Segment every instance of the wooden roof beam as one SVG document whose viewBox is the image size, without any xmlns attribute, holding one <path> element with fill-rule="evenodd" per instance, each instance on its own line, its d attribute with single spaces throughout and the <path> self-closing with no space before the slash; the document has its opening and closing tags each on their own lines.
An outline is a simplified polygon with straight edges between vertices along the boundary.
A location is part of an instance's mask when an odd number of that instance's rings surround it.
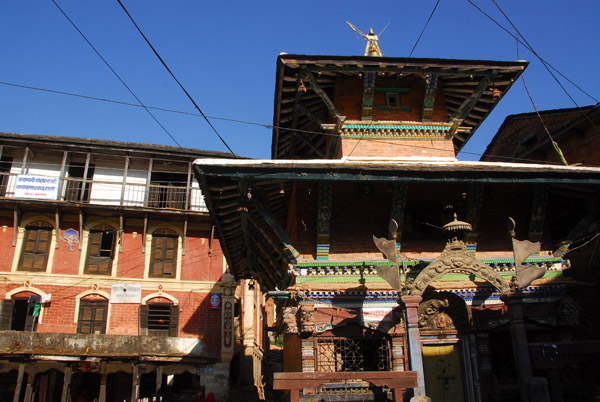
<svg viewBox="0 0 600 402">
<path fill-rule="evenodd" d="M 456 118 L 464 119 L 470 114 L 475 105 L 479 100 L 491 82 L 493 76 L 483 78 L 475 89 L 469 97 L 463 101 L 463 102 L 458 108 L 455 113 Z"/>
</svg>

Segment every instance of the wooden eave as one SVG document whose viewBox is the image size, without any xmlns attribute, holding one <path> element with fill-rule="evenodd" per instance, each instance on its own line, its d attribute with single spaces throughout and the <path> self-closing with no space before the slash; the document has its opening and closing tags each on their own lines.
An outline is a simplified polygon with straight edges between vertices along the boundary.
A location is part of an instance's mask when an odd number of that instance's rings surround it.
<svg viewBox="0 0 600 402">
<path fill-rule="evenodd" d="M 179 162 L 188 161 L 201 157 L 232 158 L 240 158 L 230 153 L 162 145 L 125 142 L 71 137 L 23 134 L 0 132 L 0 140 L 5 147 L 23 147 L 41 148 L 47 151 L 66 151 L 76 153 L 87 153 L 104 154 L 110 156 L 124 156 L 128 155 L 141 158 L 172 159 Z"/>
<path fill-rule="evenodd" d="M 502 61 L 471 60 L 394 58 L 385 57 L 343 56 L 314 56 L 285 54 L 278 56 L 275 93 L 274 123 L 271 158 L 276 159 L 318 159 L 327 154 L 327 141 L 333 134 L 322 129 L 315 118 L 332 123 L 327 107 L 322 101 L 310 109 L 310 115 L 297 112 L 293 101 L 297 94 L 297 76 L 308 72 L 314 76 L 319 87 L 331 97 L 335 80 L 339 77 L 357 76 L 371 71 L 391 77 L 407 77 L 412 75 L 422 78 L 429 74 L 438 74 L 438 85 L 443 87 L 449 114 L 448 122 L 454 114 L 459 114 L 469 132 L 463 136 L 454 138 L 455 151 L 458 152 L 528 65 L 525 61 L 506 62 Z M 313 148 L 302 144 L 292 150 L 290 138 L 295 136 L 293 128 L 302 127 L 304 137 L 309 141 L 314 141 Z M 315 96 L 314 91 L 307 84 L 308 92 L 301 98 Z M 501 93 L 496 98 L 489 87 L 497 88 Z M 483 81 L 483 90 L 476 90 Z M 296 127 L 291 127 L 294 120 Z"/>
<path fill-rule="evenodd" d="M 285 289 L 289 279 L 286 272 L 290 262 L 285 255 L 282 242 L 253 202 L 249 202 L 245 193 L 249 187 L 252 193 L 260 197 L 262 205 L 270 211 L 282 226 L 286 225 L 293 183 L 300 181 L 357 182 L 371 181 L 413 183 L 471 183 L 476 182 L 498 184 L 547 184 L 556 190 L 552 197 L 564 196 L 567 206 L 574 199 L 583 199 L 600 191 L 600 168 L 577 168 L 542 165 L 507 164 L 471 162 L 409 163 L 392 162 L 382 163 L 348 161 L 344 163 L 329 161 L 237 161 L 213 163 L 209 160 L 198 160 L 193 165 L 212 218 L 216 225 L 220 241 L 231 270 L 237 278 L 256 278 L 265 290 Z M 247 214 L 244 225 L 241 214 Z"/>
</svg>

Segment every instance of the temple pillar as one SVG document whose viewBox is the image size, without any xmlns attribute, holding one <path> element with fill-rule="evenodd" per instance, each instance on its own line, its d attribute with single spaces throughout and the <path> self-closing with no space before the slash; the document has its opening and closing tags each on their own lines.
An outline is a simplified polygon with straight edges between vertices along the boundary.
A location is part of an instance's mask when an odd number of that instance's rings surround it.
<svg viewBox="0 0 600 402">
<path fill-rule="evenodd" d="M 525 402 L 529 401 L 530 388 L 530 384 L 532 376 L 532 372 L 528 341 L 524 324 L 522 308 L 523 300 L 523 294 L 518 293 L 504 294 L 501 299 L 507 307 L 510 324 L 513 352 L 520 389 L 521 401 Z"/>
<path fill-rule="evenodd" d="M 422 347 L 420 339 L 420 335 L 418 325 L 418 307 L 423 297 L 417 296 L 402 296 L 401 300 L 405 308 L 405 312 L 406 332 L 408 337 L 410 366 L 411 370 L 417 372 L 417 387 L 413 389 L 415 396 L 425 396 L 424 370 L 423 366 Z"/>
</svg>

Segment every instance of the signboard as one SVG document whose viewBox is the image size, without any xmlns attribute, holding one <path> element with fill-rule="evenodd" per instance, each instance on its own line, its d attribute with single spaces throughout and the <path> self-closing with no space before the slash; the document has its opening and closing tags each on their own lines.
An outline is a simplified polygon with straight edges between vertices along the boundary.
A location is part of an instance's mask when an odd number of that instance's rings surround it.
<svg viewBox="0 0 600 402">
<path fill-rule="evenodd" d="M 221 304 L 221 295 L 215 293 L 210 295 L 210 308 L 220 308 Z"/>
<path fill-rule="evenodd" d="M 111 296 L 110 303 L 115 304 L 124 304 L 128 303 L 133 304 L 141 304 L 141 293 L 142 288 L 141 284 L 130 284 L 116 283 L 111 285 Z"/>
<path fill-rule="evenodd" d="M 362 315 L 363 323 L 376 323 L 383 322 L 392 321 L 392 307 L 388 308 L 362 308 Z"/>
<path fill-rule="evenodd" d="M 55 177 L 34 175 L 26 175 L 22 174 L 17 176 L 14 194 L 14 198 L 24 198 L 43 199 L 56 200 L 58 193 L 59 178 Z"/>
</svg>

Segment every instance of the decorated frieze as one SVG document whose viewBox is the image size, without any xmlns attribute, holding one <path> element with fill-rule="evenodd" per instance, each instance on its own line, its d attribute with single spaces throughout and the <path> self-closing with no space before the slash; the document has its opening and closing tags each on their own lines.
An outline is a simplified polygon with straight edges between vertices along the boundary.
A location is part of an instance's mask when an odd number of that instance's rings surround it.
<svg viewBox="0 0 600 402">
<path fill-rule="evenodd" d="M 376 123 L 349 120 L 344 123 L 340 134 L 342 138 L 362 138 L 366 137 L 371 138 L 402 139 L 446 139 L 451 138 L 452 132 L 452 123 L 414 122 L 395 121 L 385 122 L 380 121 Z"/>
</svg>

